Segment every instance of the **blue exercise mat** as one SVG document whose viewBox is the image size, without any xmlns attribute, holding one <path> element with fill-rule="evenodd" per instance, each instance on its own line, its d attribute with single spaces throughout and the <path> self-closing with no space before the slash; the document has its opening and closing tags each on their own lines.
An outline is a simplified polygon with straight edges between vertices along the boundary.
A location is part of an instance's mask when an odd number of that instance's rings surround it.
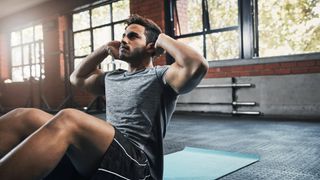
<svg viewBox="0 0 320 180">
<path fill-rule="evenodd" d="M 172 154 L 165 155 L 164 160 L 164 180 L 209 180 L 216 179 L 231 173 L 242 168 L 251 164 L 259 160 L 259 156 L 251 154 L 246 154 L 234 152 L 219 151 L 187 147 L 183 150 Z"/>
</svg>

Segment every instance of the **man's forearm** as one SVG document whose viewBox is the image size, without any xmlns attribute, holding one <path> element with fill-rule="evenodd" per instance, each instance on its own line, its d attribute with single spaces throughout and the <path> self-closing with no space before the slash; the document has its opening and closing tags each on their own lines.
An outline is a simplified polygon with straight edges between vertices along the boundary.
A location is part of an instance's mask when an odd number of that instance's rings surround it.
<svg viewBox="0 0 320 180">
<path fill-rule="evenodd" d="M 195 50 L 189 46 L 183 43 L 173 39 L 165 34 L 160 34 L 156 43 L 156 48 L 162 48 L 170 54 L 175 60 L 175 61 L 169 68 L 165 75 L 166 81 L 177 93 L 185 93 L 189 92 L 200 83 L 201 79 L 205 76 L 208 68 L 208 64 L 204 57 Z"/>
<path fill-rule="evenodd" d="M 185 44 L 176 40 L 175 40 L 168 36 L 164 34 L 160 34 L 158 39 L 157 46 L 162 48 L 174 58 L 176 62 L 175 63 L 182 67 L 186 67 L 186 68 L 195 66 L 200 64 L 204 64 L 206 65 L 207 63 L 203 57 L 203 56 L 198 53 L 197 51 Z"/>
</svg>

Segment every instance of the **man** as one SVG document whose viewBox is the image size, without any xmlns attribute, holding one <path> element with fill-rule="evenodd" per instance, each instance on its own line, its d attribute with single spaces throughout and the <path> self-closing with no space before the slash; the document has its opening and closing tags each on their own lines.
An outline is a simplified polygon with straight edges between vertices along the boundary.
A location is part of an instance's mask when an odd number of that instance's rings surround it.
<svg viewBox="0 0 320 180">
<path fill-rule="evenodd" d="M 19 109 L 12 111 L 1 117 L 0 122 L 0 179 L 39 179 L 45 177 L 59 162 L 62 157 L 66 153 L 79 173 L 88 178 L 97 179 L 162 179 L 163 169 L 163 140 L 167 124 L 170 120 L 176 103 L 177 95 L 191 91 L 199 83 L 206 73 L 208 66 L 204 58 L 190 47 L 163 34 L 160 29 L 154 22 L 134 14 L 128 19 L 126 28 L 121 42 L 117 41 L 110 42 L 98 49 L 87 57 L 73 72 L 70 79 L 73 84 L 97 95 L 106 95 L 106 122 L 74 109 L 65 109 L 53 116 L 37 109 Z M 129 71 L 117 70 L 112 72 L 104 73 L 96 67 L 109 55 L 117 59 L 121 59 L 129 64 Z M 152 61 L 154 57 L 159 55 L 163 50 L 170 54 L 176 62 L 169 66 L 158 66 L 154 67 Z"/>
</svg>

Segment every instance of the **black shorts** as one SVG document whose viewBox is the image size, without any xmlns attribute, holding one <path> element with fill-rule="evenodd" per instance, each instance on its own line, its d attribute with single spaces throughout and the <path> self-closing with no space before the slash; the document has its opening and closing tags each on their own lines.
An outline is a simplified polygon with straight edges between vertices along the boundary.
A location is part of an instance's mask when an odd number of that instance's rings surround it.
<svg viewBox="0 0 320 180">
<path fill-rule="evenodd" d="M 150 175 L 150 170 L 148 160 L 144 152 L 126 138 L 120 131 L 115 128 L 115 135 L 114 139 L 106 152 L 100 165 L 98 169 L 91 179 L 94 180 L 130 180 L 142 180 L 152 179 Z"/>
</svg>

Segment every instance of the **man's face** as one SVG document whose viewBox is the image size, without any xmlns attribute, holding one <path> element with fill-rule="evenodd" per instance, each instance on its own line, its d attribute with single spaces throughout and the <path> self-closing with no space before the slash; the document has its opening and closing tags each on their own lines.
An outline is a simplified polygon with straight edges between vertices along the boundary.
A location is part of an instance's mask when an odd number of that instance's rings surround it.
<svg viewBox="0 0 320 180">
<path fill-rule="evenodd" d="M 146 37 L 144 33 L 145 31 L 145 27 L 137 24 L 132 24 L 128 26 L 127 27 L 122 37 L 121 45 L 119 49 L 119 58 L 127 62 L 133 62 L 138 60 L 146 55 Z"/>
</svg>

